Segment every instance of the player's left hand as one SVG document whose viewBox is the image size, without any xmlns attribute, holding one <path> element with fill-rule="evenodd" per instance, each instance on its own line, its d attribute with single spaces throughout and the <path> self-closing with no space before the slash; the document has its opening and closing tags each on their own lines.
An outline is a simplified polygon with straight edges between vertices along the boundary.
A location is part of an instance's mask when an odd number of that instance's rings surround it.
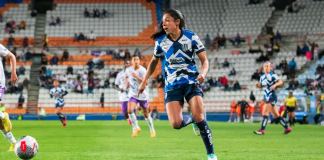
<svg viewBox="0 0 324 160">
<path fill-rule="evenodd" d="M 200 85 L 201 84 L 205 81 L 205 75 L 201 74 L 199 74 L 197 78 L 197 79 Z"/>
<path fill-rule="evenodd" d="M 272 85 L 270 88 L 272 91 L 276 89 L 276 85 Z"/>
<path fill-rule="evenodd" d="M 17 74 L 13 72 L 11 74 L 11 83 L 14 84 L 15 84 L 18 79 Z"/>
<path fill-rule="evenodd" d="M 134 72 L 133 71 L 132 75 L 134 78 L 138 78 L 138 75 Z"/>
</svg>

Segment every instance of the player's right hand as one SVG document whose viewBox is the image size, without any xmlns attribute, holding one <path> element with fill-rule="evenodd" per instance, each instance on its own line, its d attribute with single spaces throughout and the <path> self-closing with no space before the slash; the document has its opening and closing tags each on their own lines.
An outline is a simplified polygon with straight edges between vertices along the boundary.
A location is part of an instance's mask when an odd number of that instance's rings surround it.
<svg viewBox="0 0 324 160">
<path fill-rule="evenodd" d="M 15 84 L 18 79 L 18 77 L 16 73 L 12 72 L 11 75 L 11 80 L 12 84 Z"/>
<path fill-rule="evenodd" d="M 142 81 L 138 88 L 138 96 L 143 92 L 146 86 L 146 81 Z"/>
</svg>

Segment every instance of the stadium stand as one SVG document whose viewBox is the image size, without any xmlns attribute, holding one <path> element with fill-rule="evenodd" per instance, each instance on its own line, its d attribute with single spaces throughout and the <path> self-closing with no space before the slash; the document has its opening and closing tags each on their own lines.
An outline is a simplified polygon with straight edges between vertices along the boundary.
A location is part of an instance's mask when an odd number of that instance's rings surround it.
<svg viewBox="0 0 324 160">
<path fill-rule="evenodd" d="M 35 18 L 34 18 L 30 16 L 30 12 L 28 9 L 28 4 L 23 3 L 21 4 L 7 4 L 3 9 L 2 8 L 0 13 L 2 14 L 3 18 L 3 19 L 0 23 L 0 35 L 1 39 L 4 44 L 7 44 L 7 38 L 8 38 L 10 34 L 9 33 L 10 29 L 8 28 L 13 28 L 14 32 L 12 34 L 15 39 L 15 44 L 21 45 L 22 44 L 22 40 L 24 37 L 28 37 L 31 43 L 33 41 L 35 26 Z M 25 29 L 18 29 L 19 25 L 23 20 L 25 23 Z M 9 23 L 12 22 L 12 27 L 6 27 L 8 22 Z"/>
<path fill-rule="evenodd" d="M 264 25 L 269 17 L 271 16 L 272 10 L 269 6 L 271 0 L 267 0 L 260 4 L 248 5 L 248 1 L 238 0 L 216 0 L 218 1 L 208 0 L 197 1 L 191 0 L 179 0 L 175 1 L 172 1 L 172 7 L 181 10 L 186 17 L 187 27 L 193 30 L 202 37 L 209 33 L 211 37 L 216 37 L 218 33 L 220 34 L 224 34 L 228 37 L 234 37 L 238 32 L 243 36 L 251 35 L 256 36 L 261 33 L 261 29 Z"/>
<path fill-rule="evenodd" d="M 155 6 L 142 0 L 132 1 L 116 1 L 112 0 L 108 1 L 90 1 L 92 0 L 82 1 L 56 0 L 57 6 L 55 10 L 47 12 L 47 19 L 46 32 L 49 37 L 49 45 L 52 46 L 106 46 L 107 44 L 112 45 L 150 45 L 154 43 L 149 37 L 154 31 L 154 27 L 157 24 Z M 92 30 L 97 37 L 95 41 L 90 43 L 86 42 L 76 42 L 72 40 L 75 33 L 81 33 L 88 35 Z M 59 17 L 63 22 L 59 25 L 50 25 L 52 15 L 54 18 Z M 95 8 L 99 10 L 100 17 L 94 18 L 92 13 Z M 90 13 L 90 17 L 84 17 L 84 11 L 86 7 Z M 107 11 L 106 16 L 101 15 L 103 8 Z"/>
<path fill-rule="evenodd" d="M 322 8 L 324 7 L 324 3 L 320 1 L 299 0 L 296 2 L 300 9 L 292 14 L 287 8 L 285 11 L 283 17 L 280 18 L 275 30 L 278 30 L 284 33 L 292 34 L 295 33 L 310 34 L 314 34 L 323 32 L 323 28 L 324 22 L 323 24 Z"/>
</svg>

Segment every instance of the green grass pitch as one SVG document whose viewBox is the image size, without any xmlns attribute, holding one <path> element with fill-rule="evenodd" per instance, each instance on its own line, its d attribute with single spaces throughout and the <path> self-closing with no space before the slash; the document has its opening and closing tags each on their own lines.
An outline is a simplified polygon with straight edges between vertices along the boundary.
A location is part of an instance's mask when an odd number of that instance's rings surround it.
<svg viewBox="0 0 324 160">
<path fill-rule="evenodd" d="M 167 121 L 155 121 L 155 125 L 157 132 L 157 138 L 150 138 L 146 123 L 143 121 L 139 122 L 143 130 L 137 138 L 130 138 L 131 130 L 126 121 L 68 121 L 68 128 L 63 128 L 58 121 L 13 121 L 14 128 L 13 132 L 16 137 L 20 137 L 24 135 L 31 135 L 37 139 L 40 147 L 38 155 L 33 160 L 206 160 L 205 149 L 199 136 L 194 136 L 191 125 L 181 130 L 175 130 L 170 127 Z M 311 125 L 296 125 L 292 133 L 284 136 L 282 127 L 278 125 L 269 125 L 265 136 L 259 136 L 252 134 L 252 131 L 259 128 L 259 124 L 234 124 L 214 122 L 209 123 L 213 131 L 213 139 L 216 151 L 220 160 L 324 160 L 324 127 Z M 0 138 L 0 160 L 18 160 L 13 152 L 7 152 L 9 144 L 4 138 Z"/>
</svg>

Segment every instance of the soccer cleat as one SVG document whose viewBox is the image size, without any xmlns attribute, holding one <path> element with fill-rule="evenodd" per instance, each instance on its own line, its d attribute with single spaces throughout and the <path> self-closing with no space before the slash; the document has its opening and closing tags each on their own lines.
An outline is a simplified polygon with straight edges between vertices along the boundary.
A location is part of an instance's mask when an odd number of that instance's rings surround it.
<svg viewBox="0 0 324 160">
<path fill-rule="evenodd" d="M 289 126 L 286 130 L 285 128 L 284 134 L 289 134 L 292 130 Z"/>
<path fill-rule="evenodd" d="M 153 138 L 157 137 L 156 136 L 156 132 L 155 131 L 151 131 L 150 133 L 150 137 Z"/>
<path fill-rule="evenodd" d="M 193 131 L 196 136 L 200 136 L 200 131 L 198 127 L 195 123 L 192 123 Z"/>
<path fill-rule="evenodd" d="M 214 154 L 208 154 L 207 156 L 208 160 L 217 160 L 217 156 Z"/>
<path fill-rule="evenodd" d="M 63 127 L 66 127 L 67 125 L 67 119 L 65 117 L 63 121 L 62 119 L 62 123 Z"/>
<path fill-rule="evenodd" d="M 10 144 L 8 151 L 11 152 L 13 152 L 15 147 L 15 145 L 14 144 Z"/>
<path fill-rule="evenodd" d="M 134 130 L 133 131 L 131 137 L 135 138 L 136 136 L 137 138 L 138 134 L 142 131 L 140 130 L 142 129 L 138 128 Z"/>
<path fill-rule="evenodd" d="M 254 131 L 254 134 L 259 135 L 264 135 L 265 133 L 265 131 L 260 129 L 261 130 Z"/>
</svg>

